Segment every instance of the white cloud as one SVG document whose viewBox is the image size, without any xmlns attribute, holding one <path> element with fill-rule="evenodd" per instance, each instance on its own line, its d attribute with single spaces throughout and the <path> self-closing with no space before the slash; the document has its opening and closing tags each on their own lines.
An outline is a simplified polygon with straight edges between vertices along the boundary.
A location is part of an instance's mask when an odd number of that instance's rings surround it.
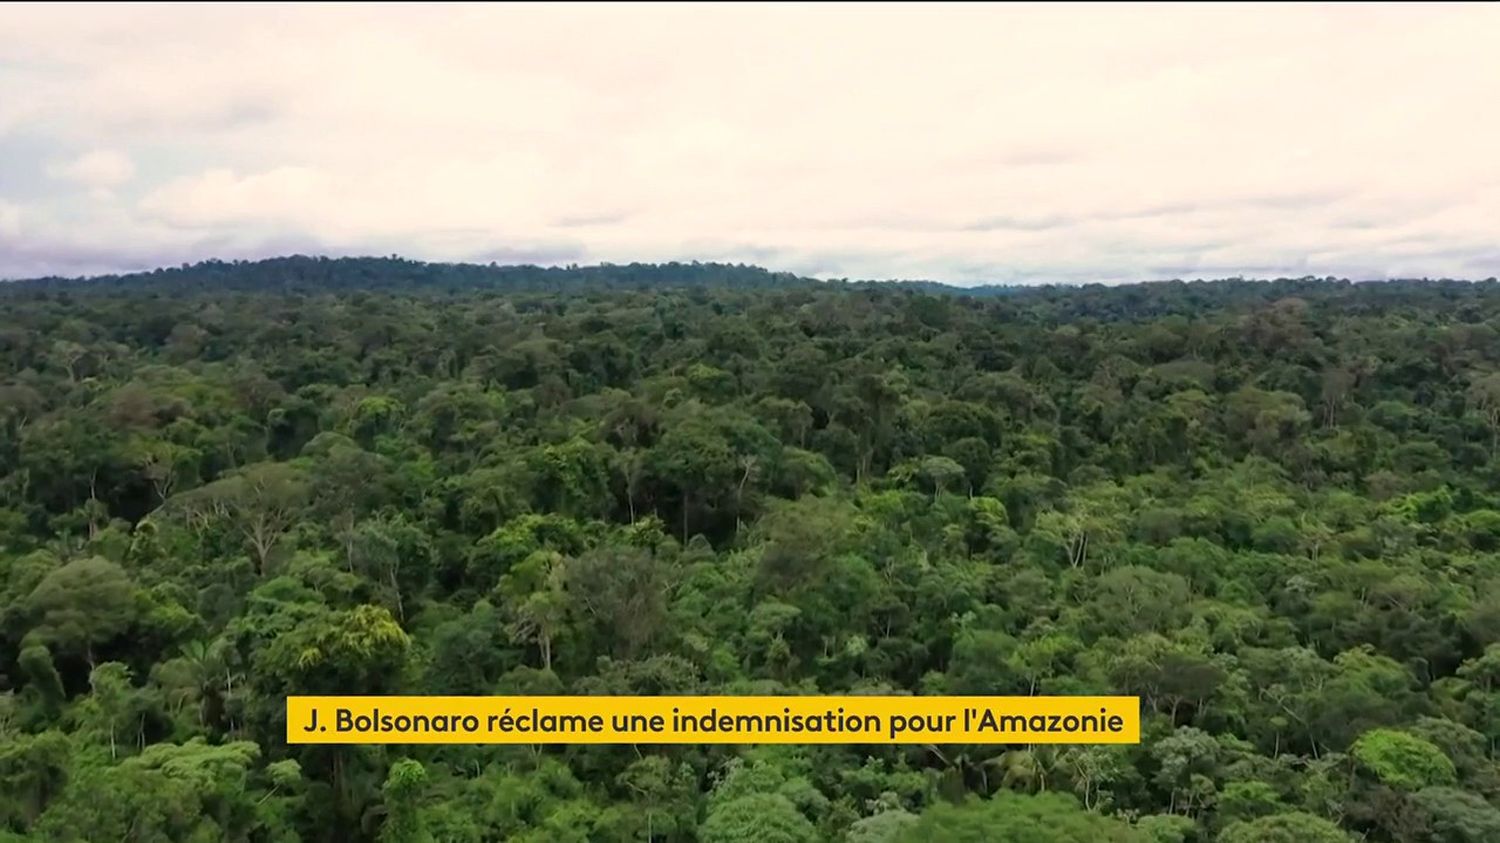
<svg viewBox="0 0 1500 843">
<path fill-rule="evenodd" d="M 0 199 L 0 238 L 7 239 L 19 237 L 21 229 L 21 212 L 19 207 Z"/>
<path fill-rule="evenodd" d="M 298 226 L 316 225 L 320 217 L 319 210 L 327 205 L 327 179 L 316 169 L 286 166 L 259 173 L 240 175 L 229 169 L 213 169 L 194 176 L 174 180 L 149 193 L 139 203 L 143 211 L 168 223 L 183 227 L 227 227 L 276 223 Z"/>
<path fill-rule="evenodd" d="M 0 8 L 0 136 L 48 137 L 64 148 L 97 150 L 57 170 L 96 190 L 133 191 L 107 224 L 83 215 L 91 247 L 172 260 L 252 254 L 288 243 L 454 260 L 504 254 L 568 255 L 566 260 L 741 259 L 832 276 L 913 276 L 954 280 L 1125 280 L 1193 272 L 1487 275 L 1500 229 L 1500 160 L 1491 151 L 1500 120 L 1500 57 L 1489 43 L 1500 22 L 1500 6 L 870 6 L 856 11 L 834 6 L 302 6 L 93 9 L 87 17 L 38 5 Z M 62 256 L 78 230 L 81 197 L 27 204 L 28 233 L 55 241 Z"/>
<path fill-rule="evenodd" d="M 117 187 L 127 182 L 134 176 L 135 168 L 129 157 L 117 151 L 104 149 L 96 149 L 65 162 L 55 163 L 49 167 L 49 174 L 56 178 L 70 181 L 95 190 L 105 190 Z"/>
</svg>

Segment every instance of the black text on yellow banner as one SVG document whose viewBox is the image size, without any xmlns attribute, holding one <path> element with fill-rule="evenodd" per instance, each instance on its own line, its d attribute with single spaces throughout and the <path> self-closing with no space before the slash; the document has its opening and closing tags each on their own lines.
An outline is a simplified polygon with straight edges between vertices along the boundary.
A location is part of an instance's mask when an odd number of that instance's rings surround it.
<svg viewBox="0 0 1500 843">
<path fill-rule="evenodd" d="M 293 744 L 1097 744 L 1139 743 L 1139 697 L 1111 697 L 685 696 L 619 697 L 589 696 L 475 697 L 432 696 L 326 697 L 288 697 L 287 702 L 287 741 Z"/>
</svg>

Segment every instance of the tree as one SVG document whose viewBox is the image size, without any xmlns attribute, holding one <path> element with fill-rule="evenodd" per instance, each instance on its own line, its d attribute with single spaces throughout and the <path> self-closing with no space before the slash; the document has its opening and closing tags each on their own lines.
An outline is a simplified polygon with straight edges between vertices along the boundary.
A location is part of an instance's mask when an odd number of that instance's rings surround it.
<svg viewBox="0 0 1500 843">
<path fill-rule="evenodd" d="M 989 800 L 970 799 L 959 805 L 939 804 L 921 813 L 917 821 L 893 838 L 900 843 L 937 840 L 980 843 L 1044 843 L 1086 840 L 1104 843 L 1148 843 L 1148 838 L 1124 822 L 1085 811 L 1073 798 L 1062 794 L 1050 793 L 1025 795 L 1002 791 Z"/>
<path fill-rule="evenodd" d="M 852 822 L 845 839 L 850 843 L 890 843 L 909 831 L 919 821 L 917 816 L 900 808 L 890 808 Z"/>
<path fill-rule="evenodd" d="M 432 840 L 423 823 L 419 809 L 419 804 L 427 777 L 425 769 L 421 763 L 412 759 L 401 759 L 392 764 L 382 789 L 386 811 L 386 817 L 380 829 L 379 840 L 383 843 L 422 843 Z"/>
<path fill-rule="evenodd" d="M 434 553 L 427 535 L 402 516 L 362 522 L 353 529 L 347 541 L 351 566 L 382 584 L 382 589 L 388 596 L 398 619 L 404 621 L 406 617 L 406 593 L 425 584 L 432 570 Z"/>
<path fill-rule="evenodd" d="M 406 660 L 410 639 L 384 607 L 361 605 L 350 610 L 320 611 L 296 626 L 277 635 L 256 657 L 254 666 L 262 677 L 276 681 L 288 693 L 373 693 L 392 688 L 399 679 Z"/>
<path fill-rule="evenodd" d="M 680 420 L 668 429 L 649 454 L 651 474 L 677 494 L 681 509 L 682 539 L 687 542 L 691 514 L 698 508 L 711 508 L 728 499 L 735 504 L 736 516 L 755 466 L 767 463 L 774 457 L 774 438 L 752 421 L 736 413 L 689 406 L 681 410 Z"/>
<path fill-rule="evenodd" d="M 780 794 L 751 794 L 721 803 L 711 808 L 699 832 L 699 839 L 706 843 L 810 843 L 818 839 L 815 827 L 801 814 L 790 800 Z"/>
<path fill-rule="evenodd" d="M 214 746 L 197 738 L 182 745 L 156 744 L 114 766 L 83 766 L 70 777 L 65 791 L 52 802 L 35 827 L 48 839 L 108 839 L 187 840 L 234 839 L 251 833 L 256 823 L 255 802 L 259 797 L 250 786 L 249 770 L 260 754 L 256 744 L 240 741 Z"/>
<path fill-rule="evenodd" d="M 195 449 L 167 441 L 143 441 L 136 446 L 135 459 L 142 473 L 150 483 L 159 503 L 165 504 L 188 468 L 200 458 L 200 453 Z"/>
<path fill-rule="evenodd" d="M 98 557 L 74 560 L 51 572 L 36 586 L 27 599 L 28 609 L 38 620 L 33 632 L 41 642 L 64 652 L 82 654 L 92 669 L 95 662 L 95 648 L 111 640 L 125 631 L 135 617 L 135 586 L 120 565 Z"/>
<path fill-rule="evenodd" d="M 1457 778 L 1453 763 L 1432 743 L 1405 732 L 1389 729 L 1375 729 L 1365 733 L 1352 745 L 1350 752 L 1357 761 L 1383 783 L 1402 790 L 1418 790 L 1429 787 L 1453 784 Z"/>
<path fill-rule="evenodd" d="M 1492 372 L 1476 376 L 1469 387 L 1468 398 L 1471 405 L 1483 413 L 1488 427 L 1491 433 L 1490 452 L 1493 457 L 1500 448 L 1500 372 Z"/>
<path fill-rule="evenodd" d="M 1354 843 L 1355 838 L 1341 830 L 1337 825 L 1323 818 L 1300 812 L 1293 812 L 1233 823 L 1219 836 L 1218 843 Z"/>
<path fill-rule="evenodd" d="M 1433 839 L 1463 843 L 1480 843 L 1500 838 L 1500 811 L 1482 797 L 1474 793 L 1445 786 L 1425 788 L 1411 795 L 1411 799 L 1423 825 Z"/>
<path fill-rule="evenodd" d="M 690 837 L 697 828 L 698 784 L 692 766 L 658 755 L 649 755 L 631 762 L 614 780 L 629 795 L 614 832 L 620 837 L 634 839 L 642 837 L 649 840 L 661 838 L 672 840 Z"/>
<path fill-rule="evenodd" d="M 53 729 L 35 734 L 8 735 L 0 743 L 0 795 L 0 828 L 28 828 L 34 824 L 49 804 L 68 784 L 72 747 L 68 736 L 61 731 Z"/>
<path fill-rule="evenodd" d="M 253 552 L 259 574 L 266 575 L 271 556 L 281 539 L 301 515 L 308 498 L 310 489 L 301 471 L 285 463 L 260 463 L 246 468 L 233 475 L 202 487 L 175 500 L 176 508 L 195 523 L 218 519 L 226 520 L 243 538 Z"/>
<path fill-rule="evenodd" d="M 575 606 L 595 625 L 597 636 L 613 642 L 611 648 L 616 656 L 633 659 L 661 634 L 666 623 L 668 606 L 675 583 L 666 563 L 650 550 L 633 547 L 608 546 L 598 548 L 566 562 L 567 589 Z"/>
<path fill-rule="evenodd" d="M 1227 398 L 1228 424 L 1230 431 L 1241 435 L 1250 446 L 1261 454 L 1273 454 L 1276 448 L 1284 446 L 1298 438 L 1310 419 L 1300 396 L 1286 392 L 1262 390 L 1247 386 Z"/>
</svg>

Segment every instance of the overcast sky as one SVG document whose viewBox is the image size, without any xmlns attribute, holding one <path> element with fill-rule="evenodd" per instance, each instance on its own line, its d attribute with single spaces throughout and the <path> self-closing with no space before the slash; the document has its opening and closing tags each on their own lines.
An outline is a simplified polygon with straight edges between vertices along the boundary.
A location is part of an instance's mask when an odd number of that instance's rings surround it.
<svg viewBox="0 0 1500 843">
<path fill-rule="evenodd" d="M 1500 4 L 1460 6 L 576 6 L 71 7 L 0 5 L 0 277 L 127 270 L 208 258 L 247 258 L 291 253 L 398 254 L 419 259 L 549 263 L 683 259 L 744 261 L 823 277 L 924 278 L 961 283 L 1297 275 L 1490 277 L 1500 270 Z"/>
</svg>

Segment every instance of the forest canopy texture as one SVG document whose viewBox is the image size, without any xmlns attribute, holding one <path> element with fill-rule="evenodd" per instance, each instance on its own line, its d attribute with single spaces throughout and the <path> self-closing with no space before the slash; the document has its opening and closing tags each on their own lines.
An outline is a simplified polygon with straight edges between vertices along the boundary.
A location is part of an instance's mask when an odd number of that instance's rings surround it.
<svg viewBox="0 0 1500 843">
<path fill-rule="evenodd" d="M 1500 284 L 1289 281 L 956 291 L 925 285 L 822 283 L 745 267 L 694 264 L 548 269 L 297 258 L 257 263 L 212 263 L 124 278 L 0 284 L 0 840 L 245 841 L 1122 841 L 1153 843 L 1500 841 Z M 517 747 L 286 746 L 287 694 L 1131 694 L 1143 699 L 1139 746 Z"/>
</svg>

